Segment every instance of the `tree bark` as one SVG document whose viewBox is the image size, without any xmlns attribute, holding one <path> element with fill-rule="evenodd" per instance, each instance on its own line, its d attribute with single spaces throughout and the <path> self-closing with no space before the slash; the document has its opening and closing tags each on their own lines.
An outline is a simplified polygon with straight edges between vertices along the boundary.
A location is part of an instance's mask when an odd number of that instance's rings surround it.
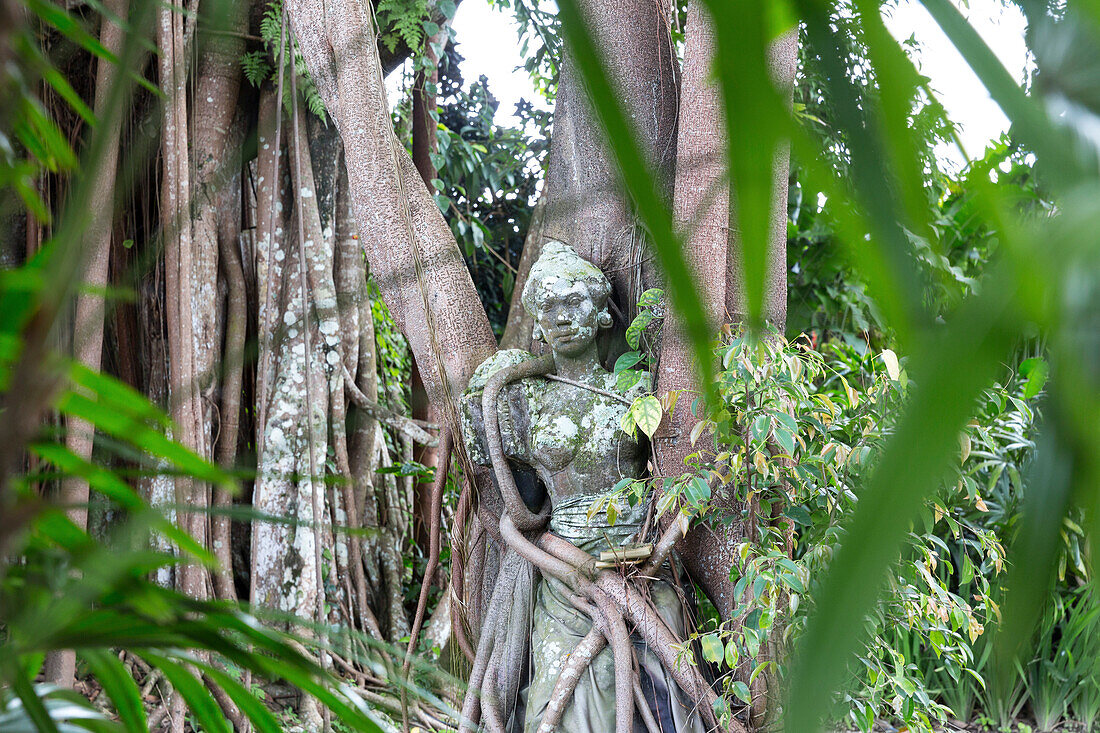
<svg viewBox="0 0 1100 733">
<path fill-rule="evenodd" d="M 434 116 L 437 106 L 438 58 L 434 48 L 444 43 L 449 36 L 445 25 L 432 37 L 425 39 L 422 58 L 417 61 L 419 65 L 412 93 L 412 160 L 430 195 L 435 193 L 432 181 L 438 175 L 431 156 L 438 151 L 437 124 Z M 431 521 L 431 500 L 428 482 L 417 482 L 414 488 L 415 496 L 413 525 L 415 542 L 422 556 L 426 557 L 428 553 Z M 411 377 L 411 415 L 413 419 L 439 424 L 444 417 L 438 405 L 430 401 L 420 371 L 420 365 L 414 358 Z M 420 445 L 414 449 L 413 459 L 428 468 L 438 469 L 437 451 L 432 446 Z"/>
<path fill-rule="evenodd" d="M 184 48 L 184 19 L 170 7 L 158 11 L 157 43 L 160 48 L 160 84 L 166 95 L 163 116 L 162 149 L 161 232 L 164 243 L 167 339 L 170 413 L 179 432 L 175 439 L 202 457 L 210 457 L 210 447 L 203 439 L 202 423 L 203 407 L 195 363 L 205 357 L 195 350 L 195 254 L 192 232 L 187 102 L 186 59 Z M 202 508 L 208 504 L 206 486 L 188 477 L 178 476 L 175 481 L 176 505 Z M 206 596 L 205 573 L 201 567 L 190 564 L 181 569 L 178 580 L 181 591 L 199 599 Z M 200 543 L 206 544 L 206 515 L 201 512 L 178 512 L 178 518 L 182 527 Z"/>
<path fill-rule="evenodd" d="M 340 133 L 347 156 L 349 182 L 357 218 L 373 277 L 398 326 L 406 336 L 432 399 L 448 401 L 447 417 L 453 421 L 454 407 L 474 368 L 494 351 L 496 342 L 456 243 L 436 204 L 422 184 L 410 158 L 394 137 L 384 90 L 372 19 L 367 8 L 355 0 L 294 0 L 287 4 L 291 24 L 315 85 Z"/>
<path fill-rule="evenodd" d="M 739 320 L 744 311 L 737 236 L 731 225 L 729 179 L 725 159 L 725 135 L 737 132 L 724 130 L 721 98 L 717 87 L 709 81 L 714 57 L 714 35 L 702 2 L 690 0 L 688 12 L 675 199 L 675 219 L 685 233 L 686 253 L 707 314 L 715 319 L 711 332 L 721 323 Z M 684 459 L 695 450 L 688 439 L 696 420 L 690 409 L 693 395 L 700 393 L 699 376 L 690 347 L 673 313 L 662 339 L 657 391 L 688 390 L 659 429 L 655 446 L 662 472 L 675 477 L 685 470 Z M 744 528 L 737 522 L 715 528 L 703 527 L 692 529 L 678 547 L 686 566 L 724 618 L 730 618 L 735 606 L 729 575 L 735 545 L 744 539 Z M 787 150 L 777 153 L 769 278 L 765 313 L 769 321 L 781 328 L 785 315 Z M 772 51 L 773 81 L 789 98 L 797 49 L 797 37 L 792 34 L 777 41 Z M 735 514 L 741 511 L 727 492 L 718 492 L 713 500 L 720 510 Z"/>
<path fill-rule="evenodd" d="M 117 64 L 107 59 L 99 59 L 97 66 L 93 111 L 98 120 L 109 119 L 110 129 L 106 133 L 106 142 L 99 168 L 95 171 L 89 206 L 94 215 L 83 240 L 86 248 L 85 290 L 76 296 L 73 342 L 75 359 L 94 371 L 100 370 L 104 335 L 105 302 L 103 294 L 108 284 L 110 252 L 115 206 L 114 197 L 117 163 L 123 114 L 107 115 L 107 107 L 118 76 Z M 87 528 L 89 492 L 88 483 L 78 477 L 69 477 L 62 481 L 59 498 L 60 503 L 68 506 L 67 515 L 80 528 Z M 66 449 L 86 461 L 92 457 L 95 429 L 86 421 L 70 418 L 65 438 Z M 75 671 L 75 652 L 67 650 L 49 654 L 46 663 L 46 680 L 64 687 L 73 687 Z M 120 55 L 125 38 L 124 31 L 105 17 L 101 22 L 100 43 L 115 56 Z M 104 0 L 104 8 L 122 20 L 128 16 L 128 0 Z"/>
<path fill-rule="evenodd" d="M 322 235 L 304 123 L 299 122 L 299 137 L 288 139 L 286 159 L 279 165 L 280 181 L 274 181 L 275 156 L 282 154 L 265 136 L 261 136 L 261 186 L 258 191 L 260 222 L 270 221 L 273 185 L 280 186 L 274 199 L 283 203 L 273 231 L 263 231 L 257 245 L 257 272 L 262 284 L 272 292 L 261 298 L 273 311 L 260 317 L 270 330 L 260 334 L 260 351 L 269 351 L 270 372 L 260 399 L 268 404 L 265 422 L 257 436 L 257 475 L 252 506 L 261 512 L 294 520 L 291 524 L 254 523 L 252 550 L 253 602 L 319 621 L 315 613 L 323 589 L 316 561 L 316 543 L 331 544 L 323 477 L 328 446 L 330 412 L 328 398 L 338 373 L 342 390 L 335 286 L 332 281 L 333 251 Z M 261 98 L 261 119 L 269 121 L 281 112 L 281 105 L 272 89 L 265 89 Z M 302 293 L 298 246 L 300 230 L 305 236 L 307 290 Z M 323 498 L 315 503 L 315 491 Z"/>
<path fill-rule="evenodd" d="M 689 0 L 687 11 L 674 208 L 675 220 L 684 237 L 685 255 L 706 315 L 712 320 L 707 332 L 715 333 L 718 323 L 724 322 L 729 242 L 729 178 L 725 160 L 726 134 L 722 104 L 717 86 L 711 80 L 716 42 L 709 16 L 701 0 Z M 689 470 L 684 459 L 696 450 L 688 438 L 697 420 L 690 409 L 694 395 L 700 392 L 699 375 L 692 350 L 677 313 L 671 312 L 662 334 L 657 387 L 659 394 L 678 389 L 686 392 L 660 426 L 653 442 L 662 474 L 675 477 Z M 699 550 L 688 539 L 680 544 L 695 578 L 726 619 L 733 608 L 732 587 L 729 582 L 729 564 L 721 565 L 725 558 L 694 557 Z"/>
<path fill-rule="evenodd" d="M 547 200 L 543 236 L 565 242 L 604 271 L 612 281 L 615 301 L 627 318 L 627 327 L 642 289 L 658 282 L 656 270 L 648 261 L 630 200 L 623 189 L 617 165 L 587 96 L 579 69 L 566 44 L 558 86 L 545 191 Z M 677 140 L 677 107 L 679 72 L 675 51 L 671 41 L 669 12 L 665 3 L 654 0 L 581 0 L 580 4 L 598 47 L 604 50 L 604 63 L 628 118 L 633 122 L 638 140 L 659 183 L 671 199 Z"/>
<path fill-rule="evenodd" d="M 522 303 L 522 293 L 532 266 L 540 254 L 544 240 L 544 224 L 547 194 L 543 194 L 539 199 L 532 213 L 518 266 L 504 332 L 501 338 L 500 345 L 502 349 L 516 348 L 539 353 L 535 348 L 538 344 L 533 340 L 533 319 L 526 311 Z"/>
<path fill-rule="evenodd" d="M 230 15 L 226 18 L 225 33 L 209 33 L 199 64 L 194 109 L 193 169 L 195 209 L 192 219 L 192 266 L 191 276 L 195 383 L 200 391 L 196 441 L 203 449 L 203 454 L 215 459 L 222 465 L 230 468 L 235 458 L 238 435 L 246 305 L 238 239 L 240 230 L 238 197 L 231 184 L 239 182 L 238 140 L 230 135 L 237 109 L 240 84 L 240 59 L 244 52 L 243 34 L 246 29 L 248 3 L 238 2 L 227 5 Z M 215 514 L 209 519 L 212 549 L 221 567 L 212 579 L 216 597 L 229 600 L 237 598 L 232 581 L 232 565 L 229 518 Z M 223 488 L 213 491 L 212 504 L 221 510 L 229 507 L 232 499 Z M 225 312 L 219 307 L 218 286 L 219 261 L 228 292 Z M 220 404 L 217 447 L 215 452 L 214 404 Z M 225 351 L 221 348 L 225 333 Z"/>
</svg>

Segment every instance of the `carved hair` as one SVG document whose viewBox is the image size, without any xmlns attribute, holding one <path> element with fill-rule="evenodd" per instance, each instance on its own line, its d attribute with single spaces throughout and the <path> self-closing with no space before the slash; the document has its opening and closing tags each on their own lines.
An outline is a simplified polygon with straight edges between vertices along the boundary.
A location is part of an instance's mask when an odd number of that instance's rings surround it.
<svg viewBox="0 0 1100 733">
<path fill-rule="evenodd" d="M 543 247 L 540 256 L 531 269 L 521 297 L 524 308 L 530 314 L 534 316 L 542 296 L 546 291 L 546 286 L 558 279 L 564 279 L 571 282 L 584 282 L 590 295 L 600 314 L 600 326 L 607 327 L 611 322 L 610 315 L 607 310 L 607 302 L 611 292 L 611 285 L 608 279 L 600 269 L 577 254 L 572 247 L 556 240 L 549 240 Z"/>
</svg>

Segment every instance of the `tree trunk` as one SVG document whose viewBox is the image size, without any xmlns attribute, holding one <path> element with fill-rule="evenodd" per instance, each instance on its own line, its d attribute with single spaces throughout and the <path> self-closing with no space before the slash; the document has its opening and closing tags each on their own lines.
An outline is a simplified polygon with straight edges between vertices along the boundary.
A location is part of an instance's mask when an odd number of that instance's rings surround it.
<svg viewBox="0 0 1100 733">
<path fill-rule="evenodd" d="M 173 8 L 162 8 L 158 14 L 157 41 L 160 50 L 160 84 L 166 95 L 163 122 L 162 152 L 161 231 L 164 242 L 167 339 L 169 363 L 169 409 L 179 433 L 174 438 L 200 456 L 210 457 L 210 447 L 203 439 L 203 406 L 196 365 L 207 359 L 206 350 L 196 351 L 196 284 L 196 268 L 194 243 L 192 233 L 186 73 L 186 54 L 184 48 L 184 19 Z M 189 477 L 179 476 L 175 481 L 177 505 L 200 509 L 208 505 L 207 486 Z M 206 578 L 202 567 L 190 564 L 180 569 L 179 586 L 181 591 L 199 599 L 206 596 Z M 206 544 L 206 514 L 200 512 L 177 513 L 181 526 L 201 544 Z"/>
<path fill-rule="evenodd" d="M 601 268 L 612 281 L 615 301 L 627 320 L 619 328 L 628 326 L 641 290 L 659 282 L 653 266 L 646 263 L 645 248 L 630 201 L 622 186 L 618 169 L 599 122 L 587 98 L 581 74 L 566 44 L 558 85 L 546 183 L 546 207 L 543 236 L 563 241 Z M 671 197 L 677 143 L 676 138 L 679 69 L 670 34 L 670 18 L 666 3 L 655 0 L 581 0 L 580 4 L 598 48 L 604 49 L 604 62 L 627 117 L 635 124 L 635 134 L 662 188 Z"/>
<path fill-rule="evenodd" d="M 422 58 L 417 61 L 418 69 L 412 95 L 412 161 L 431 196 L 435 191 L 432 181 L 438 176 L 432 157 L 438 150 L 437 124 L 436 120 L 438 76 L 438 57 L 435 48 L 441 48 L 448 40 L 449 20 L 435 35 L 425 39 Z M 420 371 L 420 364 L 414 358 L 411 379 L 411 415 L 413 419 L 440 425 L 445 417 L 439 405 L 430 401 Z M 414 539 L 422 557 L 427 557 L 431 522 L 430 482 L 423 481 L 415 484 Z M 430 469 L 439 469 L 436 448 L 426 445 L 417 445 L 412 459 Z"/>
<path fill-rule="evenodd" d="M 730 186 L 725 159 L 726 142 L 720 91 L 710 82 L 716 43 L 709 17 L 701 0 L 691 0 L 688 6 L 674 211 L 677 224 L 684 233 L 685 252 L 707 315 L 711 317 L 710 332 L 716 332 L 719 323 L 742 321 L 746 312 L 736 226 L 731 226 Z M 692 396 L 701 392 L 694 354 L 676 315 L 672 312 L 662 335 L 657 391 L 685 390 L 684 394 L 656 434 L 655 450 L 662 473 L 676 477 L 686 470 L 684 459 L 697 450 L 710 452 L 715 446 L 705 440 L 693 446 L 689 437 L 698 419 L 691 413 Z M 751 529 L 736 521 L 692 529 L 677 547 L 689 571 L 715 605 L 724 620 L 732 620 L 737 603 L 729 577 L 736 545 L 747 539 Z M 776 155 L 768 279 L 764 314 L 770 323 L 782 329 L 786 310 L 786 208 L 788 153 L 784 147 Z M 774 82 L 790 96 L 797 50 L 797 36 L 793 33 L 777 41 L 771 54 Z M 752 685 L 751 723 L 756 727 L 764 723 L 765 704 L 776 680 L 761 674 Z M 716 491 L 712 504 L 727 517 L 739 517 L 743 509 L 729 490 Z"/>
<path fill-rule="evenodd" d="M 373 277 L 398 326 L 406 336 L 433 401 L 441 401 L 454 428 L 454 406 L 475 367 L 495 350 L 495 340 L 456 242 L 432 197 L 420 181 L 410 158 L 394 137 L 385 95 L 370 9 L 353 0 L 294 0 L 287 4 L 290 20 L 313 81 L 341 135 L 347 157 L 349 182 L 358 222 Z"/>
<path fill-rule="evenodd" d="M 274 229 L 263 231 L 257 244 L 257 272 L 263 287 L 271 290 L 260 298 L 271 313 L 260 313 L 260 322 L 268 326 L 260 336 L 261 362 L 270 365 L 263 391 L 256 396 L 267 404 L 266 419 L 257 436 L 257 475 L 252 506 L 260 512 L 294 520 L 292 524 L 254 523 L 252 555 L 253 602 L 308 618 L 313 616 L 324 591 L 316 558 L 316 543 L 325 543 L 330 530 L 326 509 L 324 475 L 328 445 L 330 381 L 339 373 L 338 332 L 335 286 L 332 282 L 333 252 L 322 237 L 308 146 L 304 131 L 288 140 L 278 182 L 274 181 L 275 156 L 282 154 L 266 136 L 261 138 L 259 222 L 271 222 L 272 185 L 280 185 L 276 200 L 282 200 L 282 212 L 276 212 Z M 282 111 L 273 90 L 265 89 L 261 99 L 261 119 L 269 120 Z M 304 233 L 308 286 L 303 293 L 298 231 Z M 300 177 L 292 172 L 300 167 Z"/>
<path fill-rule="evenodd" d="M 239 176 L 238 146 L 230 133 L 236 113 L 240 82 L 240 59 L 243 54 L 248 4 L 240 1 L 227 6 L 229 12 L 224 33 L 209 33 L 200 62 L 194 108 L 193 168 L 195 209 L 192 220 L 192 303 L 195 382 L 200 392 L 196 441 L 205 455 L 228 467 L 234 460 L 238 430 L 246 306 L 239 250 L 239 195 L 233 194 L 231 185 Z M 231 570 L 230 522 L 226 516 L 210 516 L 211 547 L 222 568 L 213 577 L 215 595 L 222 599 L 235 599 Z M 218 278 L 219 260 L 228 290 L 227 313 L 219 309 Z M 211 503 L 220 510 L 230 507 L 231 499 L 223 489 L 216 489 Z M 215 455 L 214 404 L 219 404 L 218 447 Z M 227 347 L 222 358 L 223 331 Z M 231 195 L 222 195 L 228 187 Z"/>
<path fill-rule="evenodd" d="M 102 295 L 108 284 L 110 253 L 115 208 L 114 195 L 119 143 L 123 114 L 107 115 L 107 107 L 118 76 L 117 64 L 109 60 L 100 58 L 97 67 L 93 112 L 98 120 L 110 119 L 110 128 L 105 134 L 106 143 L 91 191 L 89 207 L 94 214 L 84 238 L 86 250 L 85 290 L 76 296 L 73 342 L 74 358 L 93 371 L 100 370 L 104 332 L 105 301 Z M 80 528 L 87 528 L 89 492 L 88 483 L 77 477 L 69 477 L 63 481 L 58 499 L 64 505 L 69 505 L 68 516 Z M 92 457 L 95 429 L 86 421 L 70 418 L 65 438 L 66 449 L 86 461 Z M 75 652 L 66 650 L 49 654 L 46 663 L 46 680 L 64 687 L 73 687 L 75 671 Z M 100 43 L 115 56 L 121 54 L 125 36 L 123 30 L 109 20 L 105 13 L 100 30 Z M 104 9 L 122 20 L 128 16 L 128 0 L 104 0 Z"/>
<path fill-rule="evenodd" d="M 674 205 L 674 218 L 684 237 L 685 254 L 706 315 L 712 320 L 707 332 L 715 333 L 717 325 L 724 321 L 727 284 L 727 258 L 730 245 L 729 179 L 725 158 L 726 143 L 722 105 L 718 89 L 711 81 L 715 39 L 707 11 L 701 0 L 689 0 L 687 16 Z M 655 437 L 655 448 L 661 473 L 674 478 L 689 470 L 683 462 L 695 449 L 688 438 L 697 420 L 691 411 L 693 393 L 699 393 L 699 376 L 690 344 L 674 311 L 668 319 L 663 332 L 656 385 L 659 394 L 679 389 L 689 392 L 676 402 L 675 411 L 663 421 Z M 728 580 L 730 566 L 724 556 L 694 558 L 700 550 L 691 542 L 697 539 L 693 533 L 682 543 L 688 567 L 725 619 L 733 610 L 732 587 Z"/>
<path fill-rule="evenodd" d="M 545 192 L 539 199 L 532 213 L 518 266 L 504 332 L 500 344 L 502 349 L 516 348 L 539 353 L 534 349 L 538 345 L 533 339 L 533 319 L 526 311 L 522 304 L 522 294 L 530 269 L 540 254 L 544 240 L 544 223 L 547 197 Z"/>
</svg>

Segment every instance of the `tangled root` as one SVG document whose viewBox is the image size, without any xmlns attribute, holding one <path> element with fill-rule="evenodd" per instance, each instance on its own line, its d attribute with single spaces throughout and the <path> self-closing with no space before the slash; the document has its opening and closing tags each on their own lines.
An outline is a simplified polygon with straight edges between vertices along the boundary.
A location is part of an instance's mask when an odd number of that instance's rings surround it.
<svg viewBox="0 0 1100 733">
<path fill-rule="evenodd" d="M 675 650 L 684 643 L 669 628 L 639 586 L 661 566 L 686 529 L 686 523 L 674 520 L 660 536 L 651 559 L 631 576 L 596 568 L 594 557 L 564 539 L 542 530 L 549 518 L 549 500 L 537 515 L 529 510 L 520 495 L 503 452 L 496 401 L 505 385 L 518 379 L 549 374 L 554 368 L 552 356 L 545 356 L 502 369 L 488 379 L 482 400 L 487 442 L 495 474 L 506 508 L 499 520 L 500 534 L 511 557 L 526 560 L 544 575 L 562 582 L 571 592 L 567 595 L 576 608 L 591 618 L 593 626 L 564 665 L 539 726 L 538 733 L 547 733 L 557 728 L 582 674 L 603 649 L 610 645 L 614 653 L 617 733 L 631 733 L 636 709 L 650 732 L 659 729 L 641 692 L 637 661 L 627 625 L 628 621 L 697 709 L 708 732 L 721 730 L 714 709 L 717 695 L 694 665 L 678 663 Z M 503 557 L 490 608 L 486 615 L 463 706 L 459 732 L 475 730 L 481 718 L 490 731 L 503 731 L 505 709 L 495 684 L 506 644 L 501 643 L 503 602 L 515 580 L 515 572 L 505 572 L 508 566 Z M 729 733 L 747 733 L 742 723 L 732 720 Z"/>
</svg>

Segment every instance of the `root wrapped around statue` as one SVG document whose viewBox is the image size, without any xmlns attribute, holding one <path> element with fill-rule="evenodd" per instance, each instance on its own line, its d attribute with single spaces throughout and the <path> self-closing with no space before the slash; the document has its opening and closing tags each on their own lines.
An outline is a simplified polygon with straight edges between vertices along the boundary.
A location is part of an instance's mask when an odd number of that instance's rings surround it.
<svg viewBox="0 0 1100 733">
<path fill-rule="evenodd" d="M 703 731 L 717 728 L 712 706 L 716 697 L 695 666 L 675 657 L 691 623 L 669 554 L 683 527 L 677 522 L 657 539 L 648 558 L 634 564 L 597 562 L 600 553 L 636 545 L 656 533 L 648 503 L 640 502 L 609 522 L 604 510 L 590 515 L 589 507 L 623 478 L 643 478 L 647 447 L 621 429 L 620 420 L 635 397 L 650 389 L 646 379 L 625 393 L 617 389 L 615 376 L 600 366 L 597 333 L 613 323 L 607 308 L 610 286 L 603 273 L 561 242 L 546 243 L 522 293 L 523 305 L 534 318 L 536 338 L 546 342 L 551 353 L 540 357 L 518 350 L 501 351 L 478 367 L 463 399 L 462 420 L 467 451 L 474 463 L 491 467 L 501 495 L 495 503 L 483 499 L 478 515 L 485 530 L 504 550 L 484 567 L 495 566 L 495 583 L 481 612 L 480 632 L 463 710 L 462 730 L 593 733 L 639 731 Z"/>
</svg>

